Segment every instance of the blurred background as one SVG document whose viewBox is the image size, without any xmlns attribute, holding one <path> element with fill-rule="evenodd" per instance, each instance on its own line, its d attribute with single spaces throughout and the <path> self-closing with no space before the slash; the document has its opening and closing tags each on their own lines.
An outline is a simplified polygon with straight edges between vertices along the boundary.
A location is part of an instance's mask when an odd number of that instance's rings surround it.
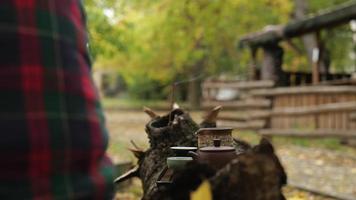
<svg viewBox="0 0 356 200">
<path fill-rule="evenodd" d="M 111 136 L 109 152 L 115 163 L 119 163 L 123 170 L 136 160 L 127 149 L 131 140 L 143 147 L 149 147 L 144 128 L 149 119 L 141 110 L 145 105 L 163 114 L 169 110 L 172 99 L 188 110 L 196 121 L 200 122 L 203 111 L 215 104 L 225 104 L 225 121 L 222 125 L 237 127 L 233 135 L 255 144 L 259 139 L 258 130 L 268 128 L 292 128 L 298 131 L 315 129 L 319 126 L 331 130 L 329 136 L 340 130 L 345 132 L 348 139 L 351 133 L 356 131 L 355 121 L 350 126 L 346 121 L 351 115 L 355 118 L 354 112 L 356 97 L 344 92 L 336 93 L 334 97 L 323 94 L 320 101 L 326 104 L 339 103 L 343 108 L 341 113 L 323 115 L 317 112 L 318 122 L 310 123 L 316 116 L 300 119 L 292 115 L 289 120 L 279 124 L 285 116 L 277 116 L 254 127 L 256 120 L 250 123 L 240 119 L 247 115 L 262 111 L 255 108 L 265 103 L 256 102 L 257 106 L 247 103 L 251 109 L 247 110 L 241 106 L 233 106 L 227 101 L 241 102 L 252 102 L 243 98 L 244 90 L 238 90 L 243 82 L 249 83 L 263 79 L 263 68 L 265 64 L 266 50 L 259 50 L 259 45 L 241 44 L 241 38 L 252 37 L 254 32 L 265 32 L 269 30 L 279 30 L 280 25 L 285 25 L 336 9 L 355 5 L 356 1 L 335 0 L 171 0 L 85 0 L 90 42 L 89 46 L 93 63 L 93 76 L 99 90 L 106 113 L 107 125 Z M 278 154 L 288 172 L 289 184 L 284 190 L 288 199 L 356 199 L 356 149 L 343 137 L 320 137 L 316 139 L 307 137 L 290 137 L 281 134 L 272 137 Z M 285 75 L 288 74 L 288 81 L 281 83 L 275 80 L 270 87 L 285 86 L 308 86 L 316 83 L 312 79 L 313 69 L 328 75 L 318 77 L 318 84 L 335 87 L 346 86 L 351 92 L 354 82 L 356 65 L 355 22 L 356 9 L 351 9 L 349 20 L 328 25 L 312 33 L 312 39 L 300 36 L 289 39 L 280 39 L 278 46 L 284 51 L 280 66 Z M 138 179 L 124 185 L 119 187 L 118 199 L 139 199 L 142 192 Z M 301 97 L 287 97 L 279 106 L 283 108 L 290 102 L 294 102 L 288 107 L 308 106 L 308 93 Z M 316 63 L 313 58 L 313 51 L 317 48 L 323 56 L 318 55 Z M 259 82 L 268 86 L 271 82 Z M 273 105 L 279 107 L 275 100 Z"/>
</svg>

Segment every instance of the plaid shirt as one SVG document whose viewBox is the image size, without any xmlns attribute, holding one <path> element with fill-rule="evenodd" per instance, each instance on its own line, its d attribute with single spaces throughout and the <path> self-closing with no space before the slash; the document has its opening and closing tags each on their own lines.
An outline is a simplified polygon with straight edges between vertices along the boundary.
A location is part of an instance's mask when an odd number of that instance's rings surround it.
<svg viewBox="0 0 356 200">
<path fill-rule="evenodd" d="M 0 0 L 0 130 L 1 134 L 0 143 L 0 199 L 108 199 L 112 197 L 112 181 L 113 169 L 110 161 L 105 155 L 108 139 L 97 94 L 91 78 L 90 62 L 87 50 L 87 37 L 83 10 L 80 0 Z"/>
</svg>

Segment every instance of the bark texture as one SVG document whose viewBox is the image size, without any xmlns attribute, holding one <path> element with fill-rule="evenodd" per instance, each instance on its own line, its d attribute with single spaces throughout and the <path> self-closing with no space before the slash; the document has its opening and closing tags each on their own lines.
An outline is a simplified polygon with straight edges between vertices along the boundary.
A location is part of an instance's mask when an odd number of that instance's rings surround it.
<svg viewBox="0 0 356 200">
<path fill-rule="evenodd" d="M 197 140 L 194 134 L 200 126 L 205 127 L 209 127 L 216 126 L 216 117 L 221 107 L 217 107 L 207 114 L 204 121 L 199 125 L 191 119 L 188 113 L 178 108 L 164 116 L 153 115 L 151 110 L 149 115 L 154 118 L 146 125 L 146 131 L 148 135 L 150 143 L 150 148 L 144 152 L 138 148 L 132 150 L 138 159 L 138 165 L 133 169 L 116 180 L 117 183 L 137 175 L 142 181 L 144 193 L 142 200 L 189 200 L 190 193 L 196 189 L 204 179 L 209 179 L 212 186 L 213 195 L 215 200 L 251 200 L 255 199 L 272 200 L 284 199 L 280 189 L 286 182 L 286 175 L 283 168 L 274 152 L 272 145 L 265 139 L 262 139 L 259 145 L 252 147 L 246 142 L 236 139 L 234 139 L 237 152 L 240 152 L 239 156 L 228 164 L 222 169 L 216 171 L 206 165 L 193 162 L 189 163 L 185 169 L 176 173 L 174 181 L 171 185 L 157 187 L 156 183 L 159 175 L 166 165 L 166 158 L 173 155 L 169 147 L 172 146 L 197 146 Z"/>
</svg>

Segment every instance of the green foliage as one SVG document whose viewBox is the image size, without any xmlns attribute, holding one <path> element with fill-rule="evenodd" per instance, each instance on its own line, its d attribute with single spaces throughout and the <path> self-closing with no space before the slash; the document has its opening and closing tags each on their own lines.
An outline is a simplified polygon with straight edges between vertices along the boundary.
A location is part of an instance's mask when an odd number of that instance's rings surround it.
<svg viewBox="0 0 356 200">
<path fill-rule="evenodd" d="M 317 13 L 321 10 L 332 7 L 336 5 L 338 5 L 346 2 L 350 2 L 350 0 L 309 0 L 308 3 L 309 9 L 309 13 Z"/>
<path fill-rule="evenodd" d="M 251 59 L 248 50 L 239 51 L 236 47 L 239 38 L 244 34 L 259 30 L 261 30 L 265 25 L 287 23 L 293 11 L 293 0 L 287 0 L 193 0 L 123 0 L 119 1 L 109 0 L 85 0 L 88 15 L 91 49 L 94 59 L 96 68 L 113 68 L 124 78 L 130 92 L 139 98 L 143 97 L 137 93 L 160 93 L 165 89 L 164 85 L 168 85 L 182 77 L 186 78 L 202 74 L 207 75 L 217 75 L 223 73 L 245 75 Z M 296 54 L 288 54 L 285 59 L 286 65 L 298 69 L 307 60 Z M 325 1 L 321 0 L 310 0 L 311 11 L 318 10 L 342 2 L 342 0 Z"/>
<path fill-rule="evenodd" d="M 131 83 L 131 87 L 128 88 L 128 93 L 132 95 L 130 97 L 137 99 L 146 99 L 144 100 L 151 99 L 163 99 L 167 97 L 168 96 L 165 92 L 161 92 L 164 90 L 164 85 L 161 85 L 161 83 L 157 81 L 143 77 L 138 76 L 134 83 Z"/>
</svg>

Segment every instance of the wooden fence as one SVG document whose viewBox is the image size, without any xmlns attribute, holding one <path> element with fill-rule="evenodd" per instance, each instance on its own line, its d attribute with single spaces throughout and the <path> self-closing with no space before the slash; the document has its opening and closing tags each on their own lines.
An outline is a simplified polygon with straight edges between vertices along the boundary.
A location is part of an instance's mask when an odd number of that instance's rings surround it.
<svg viewBox="0 0 356 200">
<path fill-rule="evenodd" d="M 261 89 L 272 88 L 274 85 L 273 81 L 259 81 L 247 82 L 225 81 L 205 81 L 202 86 L 203 90 L 203 107 L 213 107 L 217 105 L 222 105 L 224 109 L 219 116 L 219 125 L 233 127 L 239 129 L 256 130 L 263 129 L 267 124 L 267 119 L 270 115 L 270 111 L 272 104 L 270 99 L 260 96 L 251 95 L 251 91 Z M 235 91 L 235 96 L 228 99 L 219 99 L 219 94 L 225 91 Z"/>
<path fill-rule="evenodd" d="M 308 72 L 296 72 L 286 71 L 283 73 L 284 77 L 284 85 L 293 86 L 297 86 L 308 85 L 312 84 L 312 73 Z M 337 82 L 341 80 L 350 80 L 351 76 L 350 74 L 344 73 L 338 73 L 326 74 L 320 73 L 319 76 L 319 80 L 329 82 L 333 82 L 333 81 Z M 255 79 L 260 81 L 261 77 L 261 73 L 259 69 L 256 69 L 255 73 Z"/>
<path fill-rule="evenodd" d="M 210 107 L 217 105 L 221 105 L 225 107 L 225 111 L 221 114 L 219 123 L 223 126 L 230 126 L 239 129 L 257 130 L 260 134 L 267 135 L 278 135 L 302 137 L 331 137 L 356 138 L 356 86 L 352 85 L 332 86 L 328 85 L 287 87 L 274 88 L 273 82 L 268 81 L 236 82 L 206 81 L 203 85 L 203 106 Z M 224 101 L 217 99 L 219 92 L 226 90 L 236 90 L 236 97 Z"/>
</svg>

